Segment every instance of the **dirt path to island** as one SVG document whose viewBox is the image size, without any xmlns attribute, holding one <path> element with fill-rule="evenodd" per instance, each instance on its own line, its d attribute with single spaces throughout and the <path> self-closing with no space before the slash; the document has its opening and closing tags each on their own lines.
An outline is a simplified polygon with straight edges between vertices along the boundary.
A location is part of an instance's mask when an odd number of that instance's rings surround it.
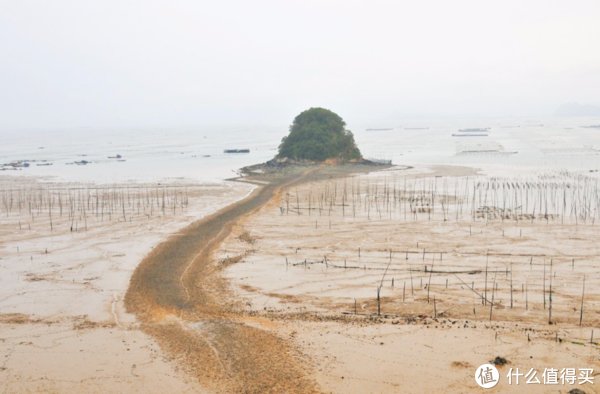
<svg viewBox="0 0 600 394">
<path fill-rule="evenodd" d="M 283 188 L 307 178 L 315 169 L 283 177 L 271 183 L 259 187 L 242 201 L 229 206 L 206 218 L 192 224 L 156 247 L 140 264 L 133 274 L 125 300 L 127 310 L 135 314 L 141 322 L 143 330 L 153 336 L 168 355 L 178 360 L 188 372 L 198 377 L 200 383 L 211 391 L 259 393 L 272 392 L 291 392 L 304 393 L 319 392 L 311 376 L 310 363 L 285 341 L 267 328 L 257 326 L 256 321 L 237 313 L 235 301 L 228 296 L 227 286 L 219 272 L 229 261 L 218 262 L 211 256 L 240 219 L 254 212 L 265 204 Z"/>
</svg>

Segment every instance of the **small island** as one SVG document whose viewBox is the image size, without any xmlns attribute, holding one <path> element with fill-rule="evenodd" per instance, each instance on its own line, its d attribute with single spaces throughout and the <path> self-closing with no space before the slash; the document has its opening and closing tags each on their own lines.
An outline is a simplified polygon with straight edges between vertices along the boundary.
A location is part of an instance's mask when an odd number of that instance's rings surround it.
<svg viewBox="0 0 600 394">
<path fill-rule="evenodd" d="M 363 158 L 355 142 L 352 132 L 345 129 L 346 124 L 340 116 L 330 110 L 316 107 L 308 109 L 297 115 L 291 126 L 289 135 L 282 139 L 276 160 L 281 161 L 289 160 L 300 161 L 304 160 L 315 161 L 324 161 L 328 160 L 339 162 L 359 161 Z"/>
<path fill-rule="evenodd" d="M 321 176 L 328 176 L 367 171 L 392 165 L 391 160 L 364 159 L 354 140 L 353 133 L 345 128 L 346 124 L 342 118 L 334 112 L 324 108 L 314 107 L 302 112 L 294 118 L 288 135 L 283 137 L 276 156 L 267 162 L 244 167 L 240 169 L 240 175 L 247 181 L 257 180 L 271 182 L 275 179 L 288 176 L 291 172 L 301 173 L 308 167 L 314 167 L 319 164 L 327 164 L 328 170 L 320 169 Z"/>
</svg>

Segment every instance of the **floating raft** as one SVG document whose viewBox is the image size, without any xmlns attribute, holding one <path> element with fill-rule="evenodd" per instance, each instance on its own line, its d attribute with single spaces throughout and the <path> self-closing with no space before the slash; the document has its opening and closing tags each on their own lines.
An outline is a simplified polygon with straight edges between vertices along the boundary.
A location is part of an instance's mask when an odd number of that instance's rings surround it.
<svg viewBox="0 0 600 394">
<path fill-rule="evenodd" d="M 463 128 L 465 129 L 461 129 L 457 130 L 460 132 L 464 132 L 468 133 L 473 132 L 487 132 L 491 129 L 489 128 Z"/>
</svg>

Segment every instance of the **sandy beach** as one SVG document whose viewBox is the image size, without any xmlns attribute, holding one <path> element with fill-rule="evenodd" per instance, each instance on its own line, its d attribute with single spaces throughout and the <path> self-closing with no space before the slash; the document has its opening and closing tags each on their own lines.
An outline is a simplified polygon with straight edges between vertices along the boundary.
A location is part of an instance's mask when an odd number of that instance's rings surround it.
<svg viewBox="0 0 600 394">
<path fill-rule="evenodd" d="M 476 210 L 458 217 L 459 197 L 450 192 L 451 205 L 444 210 L 444 197 L 439 194 L 438 211 L 414 196 L 421 184 L 431 196 L 429 185 L 458 184 L 468 178 L 489 179 L 481 170 L 463 167 L 434 166 L 417 168 L 397 168 L 364 175 L 308 183 L 289 189 L 251 218 L 239 223 L 216 257 L 241 256 L 239 263 L 230 266 L 224 272 L 247 314 L 274 321 L 264 328 L 283 336 L 310 358 L 319 388 L 325 392 L 472 392 L 479 389 L 474 380 L 475 368 L 499 356 L 509 361 L 499 368 L 504 380 L 492 392 L 566 392 L 573 387 L 596 393 L 595 385 L 563 385 L 554 390 L 545 385 L 525 384 L 507 386 L 506 375 L 511 368 L 523 370 L 553 368 L 599 368 L 598 347 L 592 331 L 600 324 L 597 269 L 596 223 L 577 224 L 569 219 L 525 218 L 524 207 L 518 218 L 478 217 Z M 582 277 L 586 276 L 584 310 L 581 315 Z M 398 196 L 396 203 L 386 201 L 385 192 Z M 398 201 L 412 199 L 413 206 Z M 355 200 L 349 195 L 360 188 Z M 390 193 L 394 181 L 398 189 Z M 380 288 L 380 305 L 376 302 Z M 410 190 L 405 197 L 399 192 Z"/>
<path fill-rule="evenodd" d="M 574 215 L 529 214 L 527 209 L 480 212 L 480 197 L 462 197 L 456 190 L 481 187 L 489 177 L 476 168 L 436 166 L 414 168 L 400 166 L 382 170 L 314 168 L 273 176 L 255 175 L 256 187 L 240 182 L 212 185 L 111 186 L 95 204 L 108 212 L 98 217 L 93 202 L 96 190 L 88 185 L 42 185 L 33 181 L 4 180 L 13 188 L 42 201 L 36 211 L 23 202 L 19 215 L 13 207 L 3 223 L 3 277 L 12 286 L 3 286 L 0 329 L 4 352 L 4 391 L 77 391 L 286 392 L 471 392 L 478 389 L 473 376 L 477 366 L 500 357 L 508 362 L 498 367 L 504 381 L 491 392 L 549 392 L 547 385 L 506 385 L 508 371 L 553 368 L 600 368 L 597 343 L 592 331 L 600 322 L 594 221 L 573 223 Z M 47 215 L 40 190 L 71 190 L 77 214 Z M 557 386 L 561 393 L 579 384 Z M 581 314 L 583 276 L 587 278 Z M 585 392 L 597 392 L 594 385 L 585 384 Z M 430 185 L 446 185 L 434 193 Z M 85 215 L 82 207 L 92 204 Z"/>
<path fill-rule="evenodd" d="M 154 340 L 140 330 L 136 319 L 125 311 L 123 301 L 133 271 L 146 254 L 163 239 L 195 220 L 243 197 L 251 191 L 253 186 L 241 183 L 227 183 L 208 185 L 186 184 L 151 184 L 100 186 L 89 184 L 56 183 L 40 182 L 34 178 L 5 177 L 0 180 L 5 199 L 2 204 L 8 203 L 9 190 L 13 190 L 13 205 L 10 214 L 5 204 L 2 212 L 0 247 L 0 341 L 1 347 L 0 376 L 1 392 L 202 392 L 197 380 L 183 373 L 181 366 L 166 357 Z M 86 225 L 80 211 L 72 221 L 67 206 L 69 192 L 75 198 L 84 192 L 87 200 L 88 190 L 93 199 L 98 193 L 105 202 L 102 218 L 93 210 L 87 213 Z M 64 205 L 62 217 L 57 203 L 52 209 L 52 220 L 46 203 L 29 210 L 30 202 L 48 194 L 62 195 Z M 186 201 L 175 208 L 162 210 L 163 189 L 167 197 L 185 196 Z M 116 208 L 116 200 L 129 197 L 125 210 Z M 20 213 L 18 205 L 19 197 L 22 203 Z M 150 208 L 150 198 L 155 206 Z"/>
</svg>

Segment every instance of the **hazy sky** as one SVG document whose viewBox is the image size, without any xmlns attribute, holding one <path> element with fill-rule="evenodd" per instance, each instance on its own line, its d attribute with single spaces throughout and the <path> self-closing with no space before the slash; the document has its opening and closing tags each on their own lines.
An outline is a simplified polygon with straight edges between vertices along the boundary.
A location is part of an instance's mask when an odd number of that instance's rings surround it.
<svg viewBox="0 0 600 394">
<path fill-rule="evenodd" d="M 0 130 L 31 128 L 120 127 L 174 127 L 227 124 L 289 124 L 298 111 L 314 105 L 332 108 L 350 122 L 366 122 L 417 116 L 544 116 L 564 102 L 600 103 L 600 0 L 411 1 L 295 0 L 192 1 L 110 0 L 0 0 Z"/>
</svg>

